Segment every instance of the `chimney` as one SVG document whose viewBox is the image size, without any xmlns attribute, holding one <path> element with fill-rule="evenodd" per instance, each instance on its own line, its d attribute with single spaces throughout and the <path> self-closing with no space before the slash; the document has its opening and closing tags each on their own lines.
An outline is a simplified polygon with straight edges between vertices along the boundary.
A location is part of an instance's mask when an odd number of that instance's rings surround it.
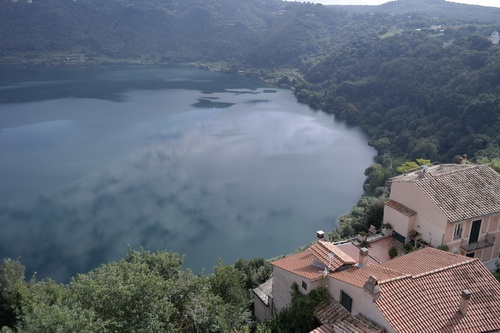
<svg viewBox="0 0 500 333">
<path fill-rule="evenodd" d="M 373 301 L 376 301 L 380 295 L 380 289 L 378 283 L 377 278 L 373 276 L 370 276 L 368 280 L 365 282 L 364 287 L 365 291 L 366 291 L 373 296 Z"/>
<path fill-rule="evenodd" d="M 317 239 L 318 241 L 322 241 L 324 238 L 324 231 L 320 230 L 318 231 L 317 232 Z"/>
<path fill-rule="evenodd" d="M 358 263 L 359 267 L 363 267 L 367 265 L 368 257 L 369 252 L 367 248 L 363 247 L 364 248 L 360 248 L 359 253 L 359 258 Z"/>
<path fill-rule="evenodd" d="M 466 316 L 470 298 L 472 294 L 469 290 L 463 290 L 461 296 L 460 306 L 459 310 L 462 315 L 465 316 Z"/>
</svg>

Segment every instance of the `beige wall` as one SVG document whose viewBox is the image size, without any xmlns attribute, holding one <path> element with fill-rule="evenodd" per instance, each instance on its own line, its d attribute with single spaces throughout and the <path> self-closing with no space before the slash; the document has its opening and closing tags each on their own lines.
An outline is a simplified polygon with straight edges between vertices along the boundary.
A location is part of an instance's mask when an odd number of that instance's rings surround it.
<svg viewBox="0 0 500 333">
<path fill-rule="evenodd" d="M 274 309 L 279 312 L 285 307 L 290 305 L 291 301 L 291 287 L 294 282 L 299 286 L 299 291 L 304 294 L 308 294 L 312 290 L 316 289 L 322 285 L 322 279 L 314 281 L 310 281 L 309 279 L 305 278 L 285 270 L 278 267 L 273 267 L 273 297 Z M 307 282 L 307 291 L 302 286 L 302 281 Z"/>
<path fill-rule="evenodd" d="M 413 230 L 414 226 L 415 216 L 409 217 L 390 207 L 386 206 L 384 208 L 383 223 L 390 223 L 392 226 L 394 231 L 406 237 L 411 230 Z"/>
<path fill-rule="evenodd" d="M 330 277 L 328 280 L 328 289 L 330 294 L 336 301 L 340 301 L 341 289 L 352 298 L 352 309 L 351 314 L 356 315 L 360 313 L 367 318 L 382 327 L 386 328 L 387 332 L 395 332 L 391 327 L 387 320 L 382 315 L 373 302 L 373 296 L 363 289 L 347 283 L 343 281 L 340 281 Z"/>
<path fill-rule="evenodd" d="M 422 234 L 422 240 L 434 246 L 438 246 L 442 244 L 447 226 L 447 220 L 438 208 L 412 183 L 400 183 L 394 182 L 391 186 L 391 191 L 390 198 L 417 212 L 417 214 L 413 223 L 413 229 Z M 401 231 L 405 229 L 404 223 L 407 223 L 403 221 L 403 226 L 400 226 Z M 391 223 L 397 232 L 396 226 L 391 222 Z M 402 235 L 407 236 L 407 234 Z"/>
</svg>

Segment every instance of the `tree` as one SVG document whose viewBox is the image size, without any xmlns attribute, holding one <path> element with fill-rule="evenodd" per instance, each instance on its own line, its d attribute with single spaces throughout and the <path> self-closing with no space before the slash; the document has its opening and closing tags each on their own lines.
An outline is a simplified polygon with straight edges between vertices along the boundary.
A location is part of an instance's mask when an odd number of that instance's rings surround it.
<svg viewBox="0 0 500 333">
<path fill-rule="evenodd" d="M 298 286 L 295 282 L 291 287 L 291 291 L 292 297 L 291 306 L 282 310 L 282 311 L 264 323 L 267 328 L 274 332 L 284 333 L 293 332 L 301 333 L 302 332 L 308 332 L 316 328 L 315 310 L 318 305 L 323 303 L 326 304 L 332 300 L 328 292 L 325 288 L 317 288 L 304 295 L 299 290 Z"/>
<path fill-rule="evenodd" d="M 407 161 L 401 164 L 402 165 L 396 168 L 396 169 L 399 173 L 403 173 L 413 171 L 415 171 L 419 169 L 423 166 L 428 166 L 432 165 L 430 161 L 425 159 L 419 158 L 420 159 L 416 159 L 416 161 Z"/>
<path fill-rule="evenodd" d="M 0 268 L 0 328 L 4 326 L 14 328 L 15 325 L 21 313 L 22 303 L 22 289 L 25 285 L 24 279 L 25 277 L 25 268 L 18 260 L 4 259 Z"/>
<path fill-rule="evenodd" d="M 225 304 L 224 308 L 226 315 L 227 322 L 225 322 L 225 328 L 229 330 L 249 323 L 251 316 L 249 309 L 250 303 L 250 299 L 248 291 L 245 287 L 245 276 L 232 265 L 224 265 L 220 259 L 215 267 L 214 266 L 213 273 L 208 277 L 211 292 L 220 297 Z"/>
</svg>

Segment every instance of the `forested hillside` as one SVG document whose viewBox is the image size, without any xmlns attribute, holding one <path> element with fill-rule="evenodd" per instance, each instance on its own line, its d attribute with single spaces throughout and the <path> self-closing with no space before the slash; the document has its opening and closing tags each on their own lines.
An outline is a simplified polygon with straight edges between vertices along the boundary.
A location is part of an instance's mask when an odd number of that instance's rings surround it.
<svg viewBox="0 0 500 333">
<path fill-rule="evenodd" d="M 500 24 L 500 8 L 494 7 L 487 8 L 480 6 L 474 6 L 441 0 L 399 0 L 397 1 L 391 1 L 378 6 L 343 6 L 350 11 L 361 13 L 381 13 L 400 14 L 411 13 L 414 15 L 424 15 L 428 17 L 435 17 L 441 19 L 474 21 L 479 22 Z"/>
<path fill-rule="evenodd" d="M 107 61 L 140 61 L 146 63 L 227 62 L 262 67 L 296 67 L 307 66 L 311 60 L 328 54 L 336 46 L 343 45 L 362 36 L 375 38 L 380 32 L 389 29 L 401 29 L 424 28 L 441 22 L 439 17 L 419 15 L 408 17 L 407 13 L 414 11 L 406 0 L 403 6 L 409 10 L 395 15 L 388 11 L 359 14 L 337 6 L 326 6 L 307 3 L 284 2 L 279 0 L 184 0 L 111 0 L 107 1 L 81 0 L 16 1 L 2 0 L 0 4 L 0 63 L 101 63 L 104 56 Z M 490 9 L 475 10 L 482 14 L 486 23 L 489 19 Z M 455 5 L 447 3 L 446 10 L 451 16 L 455 11 Z"/>
</svg>

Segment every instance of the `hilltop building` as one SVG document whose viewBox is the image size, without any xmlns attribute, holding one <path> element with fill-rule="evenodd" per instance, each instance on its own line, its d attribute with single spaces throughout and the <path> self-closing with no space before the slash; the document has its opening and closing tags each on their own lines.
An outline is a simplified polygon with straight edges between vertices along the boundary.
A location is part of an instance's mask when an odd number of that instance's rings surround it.
<svg viewBox="0 0 500 333">
<path fill-rule="evenodd" d="M 368 250 L 364 248 L 360 249 L 359 258 L 355 259 L 344 253 L 336 246 L 327 242 L 319 241 L 306 251 L 272 262 L 273 270 L 272 290 L 271 294 L 276 312 L 282 309 L 290 303 L 290 287 L 293 282 L 297 283 L 302 293 L 307 293 L 320 286 L 325 287 L 334 301 L 317 312 L 317 317 L 322 325 L 313 333 L 328 332 L 488 332 L 500 329 L 500 284 L 477 258 L 471 258 L 429 247 L 415 251 L 382 264 L 373 264 L 368 261 Z"/>
<path fill-rule="evenodd" d="M 478 258 L 486 264 L 489 268 L 493 268 L 500 249 L 500 181 L 500 175 L 487 165 L 460 164 L 443 164 L 398 176 L 391 179 L 391 190 L 390 199 L 386 202 L 383 219 L 385 223 L 390 223 L 394 229 L 393 236 L 402 243 L 410 243 L 418 248 L 430 245 L 435 247 L 446 246 L 453 252 L 472 257 Z"/>
<path fill-rule="evenodd" d="M 419 249 L 391 260 L 380 255 L 380 251 L 371 242 L 373 255 L 365 248 L 356 248 L 352 243 L 337 245 L 323 241 L 323 232 L 318 232 L 318 241 L 305 251 L 273 261 L 273 278 L 254 290 L 256 316 L 261 321 L 289 306 L 291 301 L 290 286 L 296 282 L 300 292 L 306 294 L 318 287 L 325 287 L 333 300 L 331 304 L 322 305 L 315 315 L 322 325 L 310 333 L 351 332 L 379 333 L 386 332 L 500 332 L 500 285 L 484 264 L 494 267 L 500 248 L 500 175 L 488 166 L 467 164 L 464 158 L 460 164 L 446 164 L 429 167 L 392 178 L 390 199 L 385 204 L 383 225 L 392 225 L 392 236 L 379 235 L 378 243 L 384 243 L 383 251 L 387 252 L 388 247 L 396 243 L 410 243 Z M 448 246 L 450 253 L 434 247 Z"/>
</svg>

